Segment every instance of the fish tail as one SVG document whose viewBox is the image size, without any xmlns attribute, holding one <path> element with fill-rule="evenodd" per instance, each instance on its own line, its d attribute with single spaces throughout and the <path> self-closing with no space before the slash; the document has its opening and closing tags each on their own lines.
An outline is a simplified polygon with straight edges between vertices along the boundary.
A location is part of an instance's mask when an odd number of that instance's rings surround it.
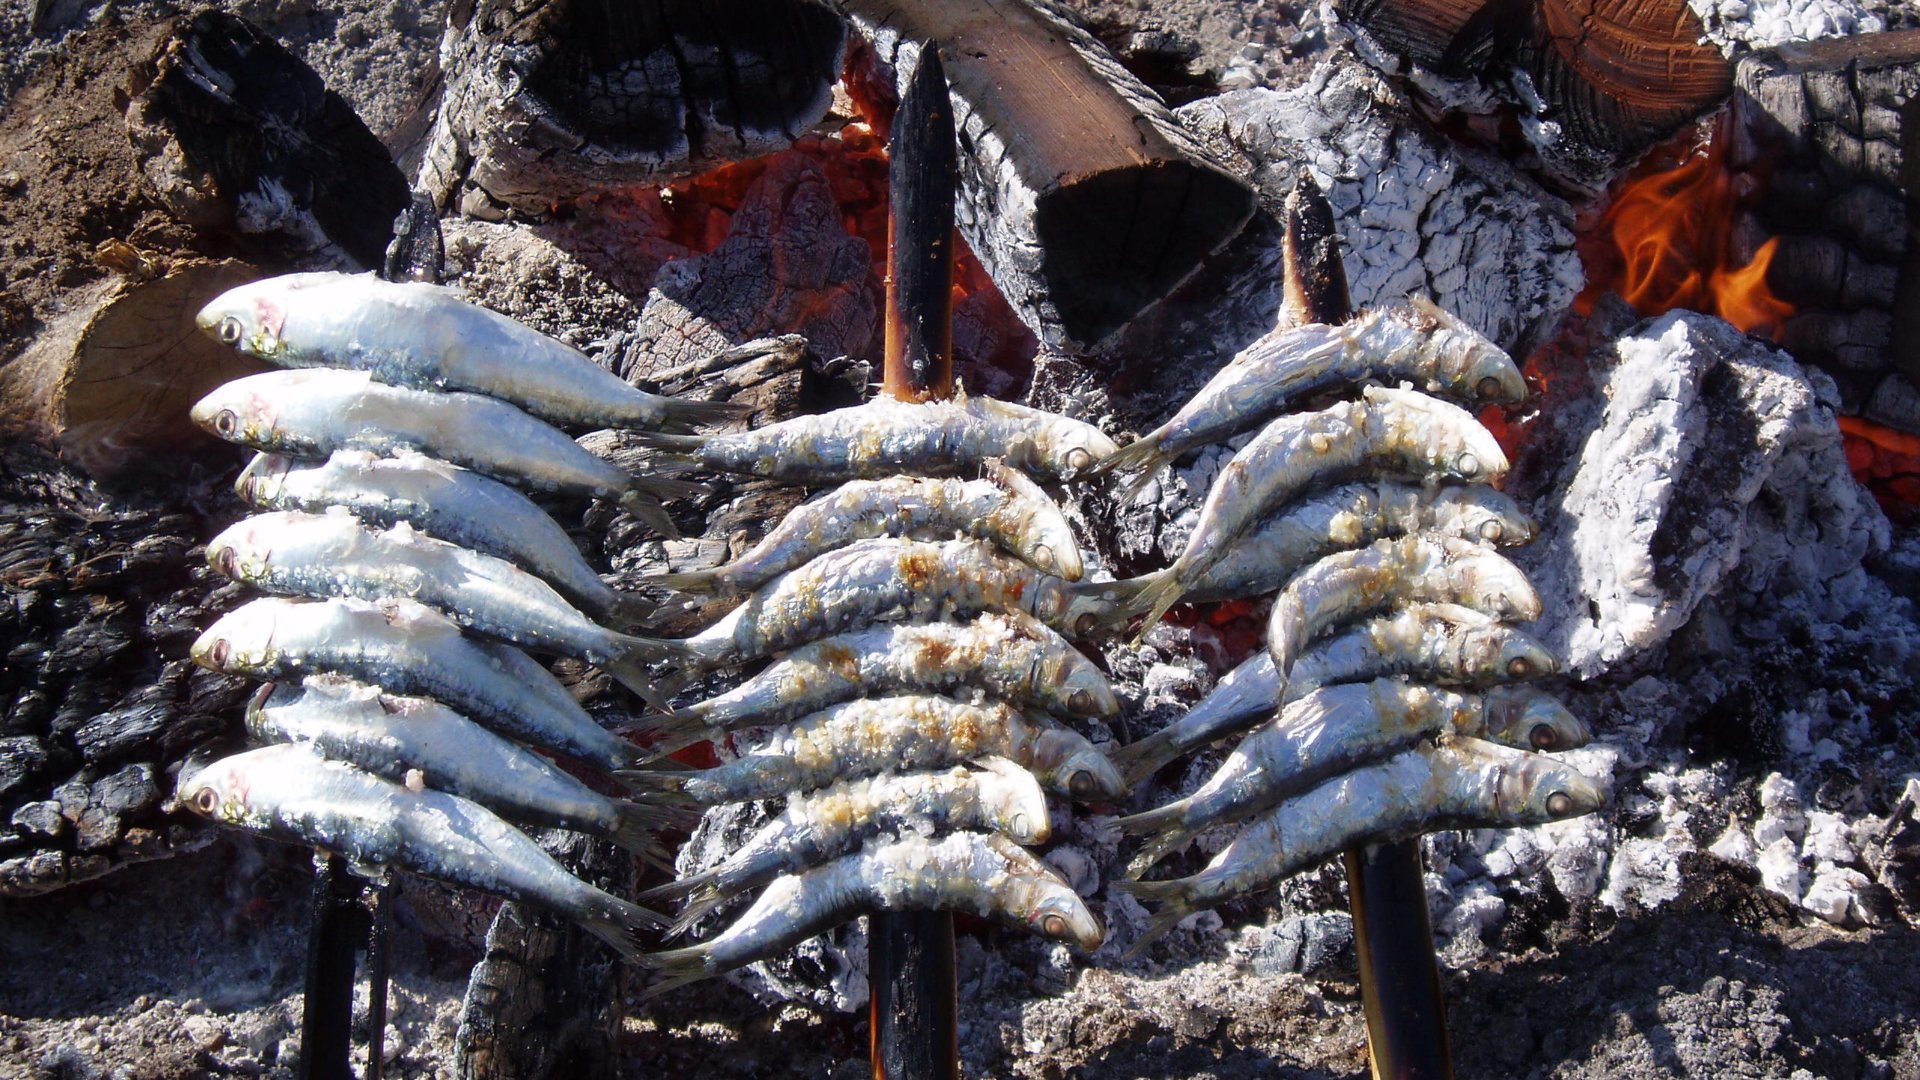
<svg viewBox="0 0 1920 1080">
<path fill-rule="evenodd" d="M 639 961 L 643 958 L 638 934 L 665 926 L 668 921 L 665 916 L 638 905 L 604 893 L 595 896 L 588 911 L 578 918 L 582 926 L 599 937 L 630 961 Z"/>
<path fill-rule="evenodd" d="M 660 980 L 642 992 L 642 997 L 654 997 L 719 974 L 709 966 L 710 948 L 705 943 L 688 947 L 641 955 L 637 959 L 640 964 L 653 970 L 661 976 Z"/>
<path fill-rule="evenodd" d="M 727 895 L 710 883 L 689 896 L 685 905 L 664 933 L 664 938 L 671 939 L 687 933 L 696 925 L 725 901 Z"/>
<path fill-rule="evenodd" d="M 1174 880 L 1149 882 L 1133 881 L 1117 881 L 1112 883 L 1112 888 L 1130 894 L 1141 903 L 1158 905 L 1147 928 L 1122 958 L 1130 960 L 1144 950 L 1147 946 L 1173 929 L 1179 922 L 1195 912 L 1185 892 L 1183 882 Z"/>
<path fill-rule="evenodd" d="M 1143 834 L 1161 831 L 1178 825 L 1182 813 L 1188 800 L 1183 799 L 1145 812 L 1120 818 L 1114 823 L 1124 832 L 1130 834 Z"/>
<path fill-rule="evenodd" d="M 682 807 L 697 806 L 698 802 L 687 789 L 693 774 L 657 769 L 625 769 L 615 771 L 614 775 L 634 797 L 636 801 Z"/>
<path fill-rule="evenodd" d="M 712 568 L 707 570 L 646 575 L 639 579 L 642 585 L 664 588 L 684 593 L 706 594 L 718 591 L 724 578 L 724 568 Z"/>
<path fill-rule="evenodd" d="M 702 890 L 713 878 L 716 869 L 707 871 L 667 882 L 641 892 L 637 899 L 651 903 L 680 903 L 687 900 Z M 673 932 L 669 926 L 669 935 Z"/>
<path fill-rule="evenodd" d="M 1181 750 L 1175 740 L 1172 725 L 1110 753 L 1110 758 L 1130 789 L 1137 788 L 1161 768 L 1179 756 Z"/>
<path fill-rule="evenodd" d="M 707 442 L 708 436 L 648 430 L 633 430 L 626 434 L 639 444 L 668 456 L 668 460 L 678 459 L 678 463 L 690 466 L 696 464 L 698 454 Z"/>
<path fill-rule="evenodd" d="M 1124 447 L 1089 467 L 1085 476 L 1102 476 L 1111 473 L 1134 473 L 1143 471 L 1147 477 L 1151 477 L 1167 459 L 1161 451 L 1162 433 L 1157 429 L 1134 440 Z"/>
<path fill-rule="evenodd" d="M 685 826 L 691 816 L 684 807 L 662 803 L 647 803 L 623 800 L 614 800 L 614 823 L 610 838 L 616 845 L 651 862 L 670 862 L 668 851 L 658 838 L 659 832 Z"/>
<path fill-rule="evenodd" d="M 1192 834 L 1184 828 L 1176 827 L 1146 843 L 1128 863 L 1128 878 L 1139 879 L 1155 865 L 1181 847 L 1191 838 Z"/>
<path fill-rule="evenodd" d="M 1144 610 L 1145 617 L 1134 639 L 1135 645 L 1165 615 L 1166 611 L 1179 601 L 1186 590 L 1175 572 L 1177 565 L 1146 576 L 1155 579 L 1144 583 L 1134 601 L 1135 610 Z"/>
<path fill-rule="evenodd" d="M 636 518 L 655 532 L 667 539 L 678 540 L 682 535 L 663 505 L 652 492 L 640 487 L 637 478 L 634 485 L 622 494 L 619 501 L 621 506 Z"/>
<path fill-rule="evenodd" d="M 695 400 L 673 397 L 665 398 L 663 410 L 663 426 L 676 433 L 743 420 L 752 412 L 752 405 L 740 402 Z"/>
<path fill-rule="evenodd" d="M 630 627 L 646 623 L 658 613 L 659 605 L 646 597 L 627 592 L 615 592 L 605 607 L 604 615 L 611 623 L 623 627 Z"/>
<path fill-rule="evenodd" d="M 641 718 L 622 730 L 623 735 L 644 745 L 650 758 L 662 757 L 708 736 L 711 730 L 704 710 L 695 707 Z"/>
<path fill-rule="evenodd" d="M 614 653 L 601 665 L 604 670 L 655 708 L 665 710 L 669 708 L 668 698 L 686 683 L 680 679 L 656 679 L 647 668 L 648 664 L 660 661 L 686 661 L 691 655 L 684 645 L 675 641 L 621 634 L 612 634 Z"/>
</svg>

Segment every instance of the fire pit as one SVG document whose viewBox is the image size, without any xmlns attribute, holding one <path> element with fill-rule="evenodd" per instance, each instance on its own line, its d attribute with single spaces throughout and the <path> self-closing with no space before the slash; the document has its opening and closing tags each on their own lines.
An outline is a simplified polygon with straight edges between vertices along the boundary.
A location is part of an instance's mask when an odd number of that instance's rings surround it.
<svg viewBox="0 0 1920 1080">
<path fill-rule="evenodd" d="M 1085 253 L 1019 214 L 1061 180 L 986 135 L 997 99 L 961 98 L 962 152 L 994 166 L 967 177 L 954 325 L 956 373 L 967 390 L 1094 420 L 1113 435 L 1149 430 L 1277 318 L 1284 200 L 1303 173 L 1328 191 L 1357 309 L 1423 295 L 1525 359 L 1530 403 L 1484 414 L 1516 463 L 1506 488 L 1539 520 L 1541 539 L 1514 553 L 1547 602 L 1536 631 L 1570 671 L 1549 687 L 1596 731 L 1568 760 L 1613 788 L 1604 814 L 1527 830 L 1436 833 L 1423 842 L 1458 1063 L 1469 1075 L 1920 1074 L 1913 929 L 1920 918 L 1920 622 L 1920 434 L 1903 323 L 1913 57 L 1903 43 L 1781 46 L 1788 36 L 1897 30 L 1890 15 L 1826 5 L 1705 6 L 1674 89 L 1599 110 L 1551 50 L 1574 7 L 1556 0 L 1451 24 L 1406 7 L 1182 2 L 1153 9 L 1089 0 L 1043 14 L 1085 21 L 1061 39 L 1118 56 L 1106 82 L 1155 90 L 1173 107 L 1146 110 L 1156 137 L 1252 188 L 1251 203 L 1195 219 L 1222 234 L 1120 307 L 1075 304 Z M 287 1070 L 296 1059 L 305 857 L 198 829 L 164 799 L 189 753 L 232 747 L 246 688 L 183 662 L 195 632 L 241 599 L 205 573 L 198 546 L 240 513 L 226 489 L 240 459 L 147 418 L 237 373 L 156 345 L 178 297 L 267 273 L 371 260 L 279 157 L 249 191 L 169 149 L 167 25 L 78 24 L 58 5 L 41 10 L 0 133 L 8 280 L 0 402 L 11 433 L 0 475 L 7 711 L 0 750 L 0 1061 L 27 1074 Z M 756 423 L 859 401 L 879 375 L 890 68 L 910 38 L 884 29 L 889 5 L 850 1 L 781 14 L 778 110 L 745 83 L 685 78 L 698 61 L 772 46 L 722 33 L 739 4 L 688 30 L 682 4 L 615 26 L 597 4 L 459 5 L 450 28 L 349 7 L 283 17 L 247 54 L 266 66 L 275 40 L 297 46 L 325 75 L 291 98 L 318 143 L 357 107 L 442 209 L 448 275 L 478 301 L 577 345 L 627 379 L 750 405 Z M 1089 959 L 961 920 L 961 1058 L 984 1075 L 1348 1075 L 1367 1060 L 1342 875 L 1330 866 L 1193 920 L 1129 961 L 1147 911 L 1108 885 L 1131 855 L 1114 819 L 1193 791 L 1220 763 L 1215 750 L 1163 770 L 1125 805 L 1058 815 L 1044 856 L 1108 924 L 1109 941 Z M 863 939 L 842 931 L 738 977 L 642 1002 L 638 973 L 580 964 L 562 922 L 408 879 L 400 889 L 388 1074 L 566 1075 L 593 1066 L 758 1076 L 859 1072 L 866 1045 Z M 1171 723 L 1260 644 L 1264 600 L 1181 607 L 1140 642 L 1098 648 L 1123 710 L 1082 730 L 1111 749 Z M 613 584 L 716 567 L 749 546 L 797 497 L 749 480 L 670 506 L 685 539 L 662 541 L 617 509 L 548 503 Z M 1068 509 L 1095 577 L 1125 577 L 1170 563 L 1231 448 L 1213 448 L 1161 475 L 1136 502 L 1076 487 Z M 565 661 L 556 670 L 602 722 L 629 720 L 639 707 L 594 671 Z M 408 77 L 356 79 L 377 54 L 445 63 L 414 110 Z M 1644 39 L 1654 5 L 1593 5 L 1585 16 Z M 386 234 L 405 196 L 366 198 L 354 228 Z M 703 824 L 695 848 L 750 831 L 752 808 Z M 633 889 L 632 868 L 575 845 L 597 879 Z M 645 457 L 637 442 L 602 432 L 584 442 L 615 461 Z M 1686 103 L 1716 87 L 1734 106 L 1697 125 Z M 673 116 L 628 141 L 634 109 L 663 102 Z M 1195 871 L 1229 834 L 1207 835 L 1175 864 Z M 547 1041 L 544 1057 L 518 1060 L 515 1026 Z M 1676 235 L 1650 263 L 1633 260 L 1660 228 Z M 1102 227 L 1098 213 L 1063 217 L 1077 238 Z"/>
</svg>

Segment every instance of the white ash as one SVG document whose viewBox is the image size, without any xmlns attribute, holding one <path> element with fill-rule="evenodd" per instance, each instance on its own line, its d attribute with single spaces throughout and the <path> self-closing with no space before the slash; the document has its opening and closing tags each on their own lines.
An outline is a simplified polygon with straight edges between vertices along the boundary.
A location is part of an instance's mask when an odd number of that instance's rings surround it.
<svg viewBox="0 0 1920 1080">
<path fill-rule="evenodd" d="M 1738 51 L 1763 49 L 1792 42 L 1886 31 L 1900 18 L 1898 12 L 1902 5 L 1887 3 L 1862 3 L 1857 0 L 1689 0 L 1688 6 L 1700 17 L 1709 39 L 1730 55 Z"/>
</svg>

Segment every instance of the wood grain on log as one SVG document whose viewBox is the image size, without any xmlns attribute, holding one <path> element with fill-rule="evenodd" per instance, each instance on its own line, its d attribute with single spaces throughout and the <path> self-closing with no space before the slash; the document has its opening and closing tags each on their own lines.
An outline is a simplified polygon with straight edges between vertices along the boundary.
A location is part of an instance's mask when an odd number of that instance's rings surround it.
<svg viewBox="0 0 1920 1080">
<path fill-rule="evenodd" d="M 585 195 L 639 185 L 654 185 L 783 147 L 825 115 L 840 67 L 844 29 L 832 12 L 798 0 L 481 0 L 455 10 L 442 50 L 444 82 L 438 119 L 421 158 L 419 185 L 447 208 L 468 184 L 461 206 L 483 212 L 489 201 L 534 215 Z"/>
<path fill-rule="evenodd" d="M 921 42 L 939 41 L 944 52 L 961 147 L 962 190 L 957 216 L 963 234 L 1009 302 L 1048 345 L 1080 351 L 1098 344 L 1191 276 L 1206 257 L 1235 236 L 1253 211 L 1253 200 L 1245 185 L 1212 162 L 1153 93 L 1055 5 L 1008 0 L 833 0 L 875 43 L 877 53 L 903 81 L 911 73 Z"/>
</svg>

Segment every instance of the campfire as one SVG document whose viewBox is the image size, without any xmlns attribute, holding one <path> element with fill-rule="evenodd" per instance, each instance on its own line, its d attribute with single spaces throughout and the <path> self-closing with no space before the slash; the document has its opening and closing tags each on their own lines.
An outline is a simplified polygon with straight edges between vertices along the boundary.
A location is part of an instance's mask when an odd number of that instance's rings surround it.
<svg viewBox="0 0 1920 1080">
<path fill-rule="evenodd" d="M 241 281 L 318 268 L 441 274 L 473 300 L 583 351 L 602 368 L 659 393 L 735 404 L 750 429 L 859 403 L 882 381 L 895 80 L 937 39 L 948 59 L 960 167 L 952 371 L 964 392 L 1091 422 L 1121 444 L 1163 422 L 1234 356 L 1277 326 L 1318 322 L 1283 242 L 1302 177 L 1324 189 L 1355 313 L 1430 300 L 1521 362 L 1528 400 L 1475 409 L 1515 465 L 1503 488 L 1539 530 L 1508 554 L 1539 591 L 1545 613 L 1527 626 L 1565 671 L 1541 685 L 1594 735 L 1560 759 L 1611 790 L 1606 811 L 1522 830 L 1436 832 L 1420 845 L 1461 1067 L 1491 1075 L 1637 1048 L 1645 1039 L 1590 1024 L 1619 1002 L 1688 1018 L 1687 1068 L 1723 1072 L 1769 1030 L 1762 1054 L 1839 1073 L 1899 1067 L 1913 1016 L 1896 992 L 1847 1021 L 1807 1013 L 1808 986 L 1865 997 L 1870 975 L 1824 973 L 1782 942 L 1885 946 L 1920 918 L 1914 702 L 1920 465 L 1920 338 L 1909 325 L 1908 156 L 1920 47 L 1866 15 L 1829 43 L 1764 40 L 1768 11 L 1701 19 L 1682 5 L 1209 4 L 1151 12 L 1092 0 L 1017 5 L 904 2 L 508 5 L 481 0 L 388 44 L 435 63 L 418 99 L 340 77 L 352 44 L 288 53 L 288 30 L 215 15 L 73 27 L 12 99 L 0 131 L 0 189 L 46 222 L 13 215 L 0 389 L 8 715 L 0 740 L 0 880 L 24 979 L 48 978 L 52 926 L 117 913 L 152 882 L 182 909 L 216 912 L 195 956 L 304 949 L 305 857 L 212 833 L 168 799 L 183 772 L 238 749 L 249 685 L 186 660 L 196 634 L 246 599 L 204 568 L 203 545 L 243 513 L 227 490 L 242 461 L 184 423 L 192 401 L 255 368 L 190 329 L 191 312 Z M 1104 925 L 1106 942 L 1086 955 L 963 917 L 958 923 L 959 1053 L 969 1071 L 996 1075 L 1364 1068 L 1367 1037 L 1354 989 L 1375 933 L 1352 918 L 1340 860 L 1173 925 L 1114 885 L 1138 850 L 1116 822 L 1193 794 L 1228 760 L 1229 742 L 1150 773 L 1126 799 L 1056 809 L 1040 857 Z M 387 1050 L 394 1075 L 453 1068 L 513 1076 L 613 1059 L 725 1075 L 822 1073 L 867 1051 L 865 932 L 846 926 L 720 981 L 646 1001 L 644 973 L 605 961 L 566 919 L 403 876 L 393 912 L 400 971 Z M 83 1001 L 38 988 L 5 1010 L 0 1061 L 110 1065 L 144 1038 L 178 1060 L 271 1071 L 297 1059 L 298 961 L 273 966 L 258 997 L 230 1007 L 187 977 Z M 1108 756 L 1177 722 L 1263 644 L 1272 601 L 1262 595 L 1182 603 L 1159 625 L 1073 636 L 1119 699 L 1113 715 L 1073 717 L 1075 734 Z M 606 585 L 629 594 L 731 565 L 802 499 L 800 492 L 742 472 L 666 500 L 673 537 L 614 502 L 539 496 Z M 1191 452 L 1141 483 L 1051 483 L 1097 584 L 1173 565 L 1242 440 Z M 604 843 L 554 832 L 546 843 L 582 879 L 627 898 L 666 881 Z M 653 711 L 587 662 L 563 658 L 551 670 L 602 727 L 646 730 Z M 683 871 L 715 865 L 780 808 L 746 801 L 709 810 L 680 855 Z M 657 466 L 662 447 L 604 429 L 579 444 L 630 472 Z M 1713 947 L 1749 956 L 1739 993 L 1670 966 Z M 722 609 L 668 604 L 648 634 L 689 638 Z M 1200 831 L 1167 872 L 1194 875 L 1234 837 L 1232 828 Z M 677 754 L 702 769 L 750 750 L 737 734 Z M 715 673 L 686 687 L 680 706 L 728 692 L 740 679 Z M 1536 987 L 1601 972 L 1554 1009 Z M 1057 87 L 1022 78 L 1039 69 L 1081 72 Z M 104 924 L 78 962 L 111 950 Z"/>
</svg>

